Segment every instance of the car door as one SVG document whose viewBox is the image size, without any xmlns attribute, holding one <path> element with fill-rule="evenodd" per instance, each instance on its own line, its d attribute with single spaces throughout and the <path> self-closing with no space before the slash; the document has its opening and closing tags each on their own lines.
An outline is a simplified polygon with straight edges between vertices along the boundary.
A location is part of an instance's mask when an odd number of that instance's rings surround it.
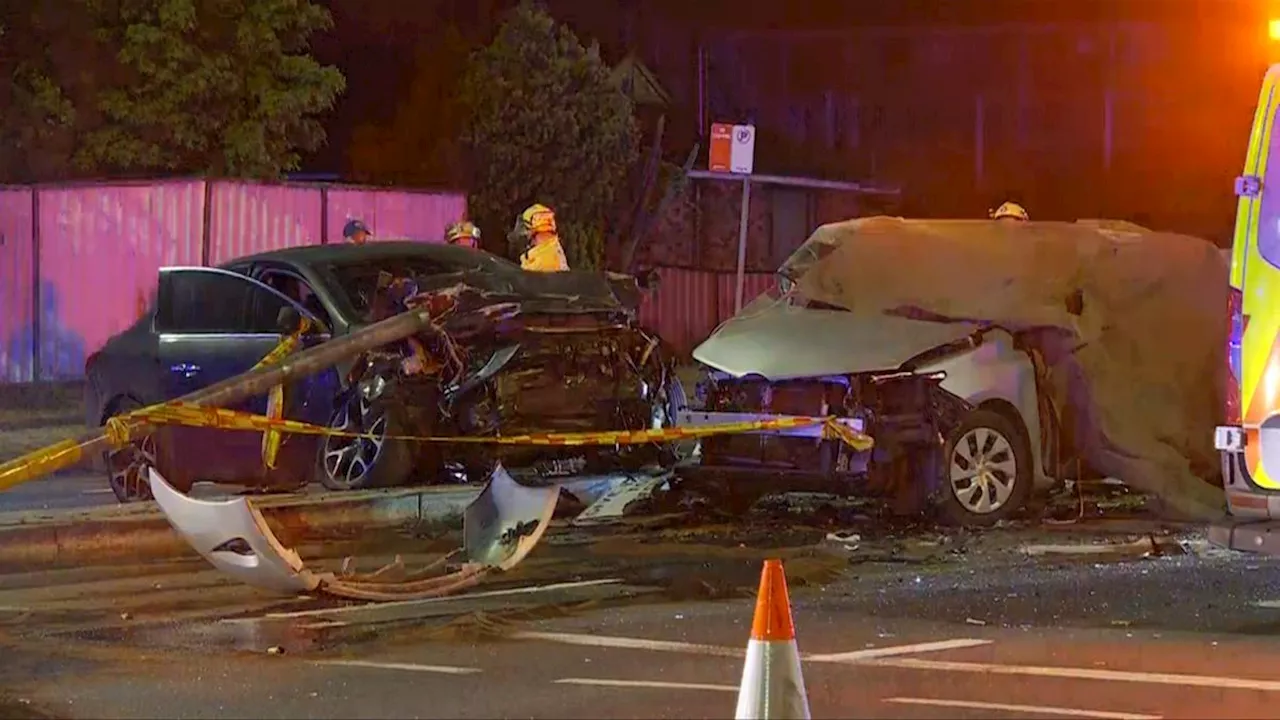
<svg viewBox="0 0 1280 720">
<path fill-rule="evenodd" d="M 331 311 L 326 307 L 310 281 L 293 268 L 277 264 L 258 263 L 248 273 L 258 281 L 284 294 L 293 302 L 304 309 L 308 317 L 320 321 L 315 330 L 303 337 L 303 347 L 311 347 L 330 339 L 333 327 Z M 286 393 L 285 417 L 323 426 L 330 420 L 333 409 L 333 400 L 341 389 L 340 374 L 336 368 L 329 368 L 319 373 L 295 380 Z M 265 316 L 273 312 L 269 297 L 263 296 L 262 301 L 268 305 L 256 311 Z"/>
<path fill-rule="evenodd" d="M 281 341 L 283 334 L 276 321 L 282 308 L 291 307 L 304 316 L 306 312 L 278 292 L 247 276 L 217 268 L 166 268 L 161 270 L 155 323 L 165 399 L 174 399 L 250 370 Z M 252 484 L 261 471 L 261 434 L 253 432 L 184 428 L 174 429 L 172 442 L 181 454 L 184 466 L 204 468 L 197 479 Z M 266 393 L 229 406 L 236 409 L 264 415 L 268 406 Z"/>
</svg>

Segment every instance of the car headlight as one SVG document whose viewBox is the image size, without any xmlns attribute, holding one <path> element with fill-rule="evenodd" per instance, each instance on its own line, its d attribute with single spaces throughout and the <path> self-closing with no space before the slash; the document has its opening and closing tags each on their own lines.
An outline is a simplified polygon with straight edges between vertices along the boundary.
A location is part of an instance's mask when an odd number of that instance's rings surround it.
<svg viewBox="0 0 1280 720">
<path fill-rule="evenodd" d="M 386 385 L 386 379 L 379 375 L 374 376 L 363 380 L 359 383 L 359 391 L 363 398 L 367 400 L 373 400 L 380 396 L 385 389 Z"/>
</svg>

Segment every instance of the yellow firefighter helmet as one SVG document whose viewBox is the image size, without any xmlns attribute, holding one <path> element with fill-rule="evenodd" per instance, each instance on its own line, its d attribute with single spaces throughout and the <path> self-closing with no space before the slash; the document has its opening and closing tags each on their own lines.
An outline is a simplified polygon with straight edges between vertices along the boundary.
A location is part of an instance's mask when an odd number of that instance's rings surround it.
<svg viewBox="0 0 1280 720">
<path fill-rule="evenodd" d="M 543 233 L 557 233 L 555 214 L 548 206 L 540 204 L 533 204 L 520 215 L 520 225 L 525 234 L 531 236 Z"/>
<path fill-rule="evenodd" d="M 1019 204 L 1012 202 L 1005 202 L 992 212 L 990 216 L 993 220 L 1009 219 L 1021 221 L 1029 221 L 1029 216 L 1025 209 Z"/>
<path fill-rule="evenodd" d="M 446 240 L 448 244 L 463 244 L 474 246 L 479 242 L 481 235 L 479 228 L 473 223 L 469 221 L 462 221 L 451 224 L 446 231 Z"/>
</svg>

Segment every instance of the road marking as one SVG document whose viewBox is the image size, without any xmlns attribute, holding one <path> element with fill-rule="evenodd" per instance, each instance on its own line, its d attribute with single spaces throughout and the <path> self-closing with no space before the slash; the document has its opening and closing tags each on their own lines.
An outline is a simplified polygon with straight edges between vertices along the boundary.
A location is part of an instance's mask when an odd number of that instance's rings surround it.
<svg viewBox="0 0 1280 720">
<path fill-rule="evenodd" d="M 372 608 L 382 609 L 396 607 L 423 605 L 458 600 L 522 594 L 622 583 L 622 578 L 607 578 L 594 580 L 560 583 L 536 586 L 527 586 L 475 593 L 422 599 L 387 602 L 374 605 L 356 605 L 280 613 L 268 613 L 264 617 L 272 619 L 280 619 L 335 615 L 348 612 L 368 611 Z M 223 622 L 243 622 L 258 621 L 263 618 L 227 618 Z"/>
<path fill-rule="evenodd" d="M 1116 712 L 1046 706 L 1019 705 L 957 700 L 897 697 L 884 699 L 884 702 L 902 704 L 983 710 L 991 710 L 1030 714 L 1039 716 L 1048 715 L 1087 718 L 1096 718 L 1100 720 L 1161 720 L 1162 716 L 1132 713 Z"/>
<path fill-rule="evenodd" d="M 745 657 L 745 649 L 671 641 L 624 637 L 552 632 L 522 631 L 509 634 L 512 639 L 529 640 L 540 640 L 578 646 L 672 652 L 739 658 Z"/>
<path fill-rule="evenodd" d="M 745 656 L 745 650 L 731 647 L 672 641 L 625 637 L 553 632 L 522 631 L 510 634 L 513 639 L 538 640 L 578 646 L 682 653 L 724 657 L 740 658 Z M 808 655 L 801 655 L 804 661 L 848 663 L 884 657 L 980 646 L 990 644 L 990 640 L 960 638 L 950 640 L 866 649 L 843 653 Z"/>
<path fill-rule="evenodd" d="M 95 489 L 90 489 L 82 491 L 82 494 L 87 495 L 106 494 L 110 494 L 115 492 L 110 488 L 97 488 Z"/>
<path fill-rule="evenodd" d="M 976 647 L 992 644 L 991 640 L 981 639 L 959 638 L 957 639 L 878 648 L 872 648 L 842 653 L 808 655 L 804 656 L 804 660 L 819 662 L 846 662 L 884 657 Z"/>
<path fill-rule="evenodd" d="M 685 690 L 700 690 L 738 693 L 739 688 L 733 686 L 712 684 L 625 680 L 586 678 L 563 678 L 554 681 L 555 684 L 562 684 L 624 688 L 647 688 Z"/>
<path fill-rule="evenodd" d="M 479 668 L 403 663 L 381 662 L 354 660 L 326 660 L 322 661 L 313 661 L 313 664 L 333 666 L 355 667 L 416 672 L 448 674 L 458 675 L 473 674 L 482 672 Z"/>
<path fill-rule="evenodd" d="M 927 660 L 907 658 L 852 661 L 848 664 L 872 667 L 948 672 L 963 672 L 981 674 L 1048 677 L 1070 679 L 1124 682 L 1143 684 L 1170 685 L 1225 689 L 1252 690 L 1266 692 L 1280 692 L 1280 681 L 1199 675 L 1110 670 L 1074 667 L 1052 667 Z"/>
</svg>

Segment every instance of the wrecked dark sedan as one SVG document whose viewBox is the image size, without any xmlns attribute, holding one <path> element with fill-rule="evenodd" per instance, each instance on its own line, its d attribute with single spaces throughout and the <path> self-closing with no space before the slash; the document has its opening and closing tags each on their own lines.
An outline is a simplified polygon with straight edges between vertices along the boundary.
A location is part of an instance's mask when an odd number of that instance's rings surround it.
<svg viewBox="0 0 1280 720">
<path fill-rule="evenodd" d="M 285 386 L 283 416 L 340 431 L 327 436 L 287 435 L 272 468 L 263 463 L 263 437 L 257 432 L 167 426 L 105 458 L 111 488 L 122 502 L 146 498 L 150 492 L 142 468 L 151 463 L 180 491 L 205 481 L 276 490 L 294 490 L 314 480 L 332 489 L 383 487 L 407 483 L 484 479 L 499 460 L 519 483 L 546 486 L 571 476 L 642 469 L 670 461 L 666 445 L 563 446 L 449 442 L 451 438 L 662 427 L 672 419 L 680 391 L 662 341 L 638 327 L 635 318 L 642 290 L 635 277 L 591 272 L 531 273 L 497 256 L 468 248 L 404 241 L 363 245 L 328 245 L 293 248 L 237 259 L 218 268 L 162 268 L 154 305 L 134 326 L 114 337 L 87 361 L 86 414 L 91 426 L 148 404 L 169 400 L 248 371 L 304 319 L 311 321 L 302 343 L 309 347 L 401 311 L 430 303 L 441 320 L 428 331 Z M 269 400 L 261 395 L 234 409 L 265 414 Z"/>
</svg>

